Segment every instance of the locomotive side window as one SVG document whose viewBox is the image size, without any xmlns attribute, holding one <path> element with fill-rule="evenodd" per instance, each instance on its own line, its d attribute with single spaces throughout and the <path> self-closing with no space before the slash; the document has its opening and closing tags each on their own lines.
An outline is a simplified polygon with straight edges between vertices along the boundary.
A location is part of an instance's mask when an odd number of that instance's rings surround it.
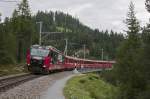
<svg viewBox="0 0 150 99">
<path fill-rule="evenodd" d="M 58 61 L 61 62 L 62 62 L 62 55 L 60 53 L 58 56 Z"/>
<path fill-rule="evenodd" d="M 64 63 L 64 56 L 60 54 L 58 56 L 58 61 L 62 63 Z"/>
<path fill-rule="evenodd" d="M 57 62 L 57 58 L 58 56 L 56 52 L 52 51 L 51 50 L 50 55 L 52 59 L 52 64 L 56 64 Z"/>
</svg>

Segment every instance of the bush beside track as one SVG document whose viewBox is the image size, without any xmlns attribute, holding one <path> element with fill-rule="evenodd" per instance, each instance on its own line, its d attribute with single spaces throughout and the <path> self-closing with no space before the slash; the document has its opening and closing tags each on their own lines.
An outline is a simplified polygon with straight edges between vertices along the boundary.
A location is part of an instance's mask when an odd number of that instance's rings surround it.
<svg viewBox="0 0 150 99">
<path fill-rule="evenodd" d="M 14 65 L 16 64 L 12 65 L 0 65 L 0 76 L 3 76 L 15 74 L 24 73 L 28 72 L 24 65 L 25 64 L 20 64 Z"/>
<path fill-rule="evenodd" d="M 110 84 L 105 82 L 106 81 L 101 80 L 100 77 L 95 74 L 84 74 L 86 75 L 82 75 L 71 78 L 67 83 L 64 89 L 64 94 L 66 98 L 67 99 L 116 99 L 117 94 L 118 92 L 118 88 L 117 88 Z"/>
</svg>

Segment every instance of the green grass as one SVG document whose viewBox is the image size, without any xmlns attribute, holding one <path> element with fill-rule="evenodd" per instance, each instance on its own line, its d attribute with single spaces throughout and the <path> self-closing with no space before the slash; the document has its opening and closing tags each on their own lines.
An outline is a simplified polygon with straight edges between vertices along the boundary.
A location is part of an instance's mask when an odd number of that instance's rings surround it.
<svg viewBox="0 0 150 99">
<path fill-rule="evenodd" d="M 61 32 L 65 31 L 68 32 L 72 32 L 72 30 L 67 28 L 66 29 L 63 27 L 56 27 L 57 30 Z"/>
<path fill-rule="evenodd" d="M 15 74 L 24 73 L 22 72 L 27 72 L 27 70 L 25 70 L 25 68 L 21 65 L 0 65 L 0 76 L 10 75 Z"/>
<path fill-rule="evenodd" d="M 116 99 L 117 94 L 118 90 L 118 88 L 117 88 L 112 85 L 108 83 L 107 83 L 99 78 L 96 74 L 85 74 L 87 75 L 82 75 L 71 78 L 67 83 L 64 89 L 64 94 L 66 98 L 67 99 Z"/>
</svg>

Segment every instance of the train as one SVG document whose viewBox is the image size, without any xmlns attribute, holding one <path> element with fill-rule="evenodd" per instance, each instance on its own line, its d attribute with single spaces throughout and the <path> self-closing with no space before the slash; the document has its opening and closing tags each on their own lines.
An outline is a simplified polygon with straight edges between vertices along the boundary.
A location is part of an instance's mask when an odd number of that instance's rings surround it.
<svg viewBox="0 0 150 99">
<path fill-rule="evenodd" d="M 91 60 L 85 59 L 73 57 L 65 55 L 65 54 L 54 47 L 52 46 L 47 46 L 33 45 L 27 50 L 26 61 L 27 67 L 30 72 L 34 73 L 49 74 L 50 72 L 59 71 L 68 70 L 72 70 L 76 68 L 79 69 L 84 68 L 107 69 L 111 69 L 115 61 L 109 61 Z"/>
</svg>

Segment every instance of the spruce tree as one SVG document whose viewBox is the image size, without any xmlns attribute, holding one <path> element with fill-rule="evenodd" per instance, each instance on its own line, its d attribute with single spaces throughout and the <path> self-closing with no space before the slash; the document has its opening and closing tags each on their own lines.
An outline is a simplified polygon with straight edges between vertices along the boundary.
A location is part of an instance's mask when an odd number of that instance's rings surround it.
<svg viewBox="0 0 150 99">
<path fill-rule="evenodd" d="M 146 0 L 145 3 L 147 11 L 150 12 L 150 0 Z"/>
<path fill-rule="evenodd" d="M 1 16 L 2 16 L 0 12 L 0 23 L 1 21 Z"/>
<path fill-rule="evenodd" d="M 121 88 L 121 95 L 120 93 L 119 98 L 124 99 L 136 99 L 136 95 L 138 91 L 139 83 L 139 76 L 137 68 L 138 68 L 138 64 L 136 60 L 136 57 L 138 57 L 139 49 L 141 45 L 141 41 L 139 37 L 140 27 L 139 23 L 135 15 L 134 5 L 132 1 L 129 6 L 129 12 L 128 10 L 126 21 L 127 29 L 126 34 L 127 32 L 127 38 L 119 49 L 117 58 L 117 62 L 115 70 L 117 79 L 119 84 Z"/>
<path fill-rule="evenodd" d="M 150 23 L 148 23 L 147 26 L 144 27 L 142 33 L 142 47 L 140 55 L 140 58 L 138 60 L 140 61 L 141 69 L 140 67 L 141 71 L 141 75 L 142 79 L 141 79 L 145 84 L 142 86 L 143 90 L 139 93 L 138 98 L 139 99 L 150 99 L 150 94 L 149 96 L 150 90 L 150 85 L 149 87 L 150 80 L 150 76 L 149 78 L 150 72 L 150 54 L 149 56 L 150 50 L 150 44 L 149 46 L 150 42 Z M 150 13 L 150 0 L 146 0 L 145 4 L 146 6 L 147 11 Z"/>
<path fill-rule="evenodd" d="M 149 56 L 150 50 L 150 44 L 149 46 L 150 42 L 150 24 L 147 24 L 146 28 L 145 26 L 142 32 L 142 46 L 139 59 L 137 60 L 140 61 L 139 65 L 141 66 L 140 71 L 141 69 L 140 74 L 142 78 L 141 80 L 143 83 L 143 85 L 141 85 L 142 89 L 138 96 L 139 98 L 137 99 L 149 99 L 150 97 L 149 92 L 150 94 L 150 85 L 149 87 L 150 80 L 150 76 L 149 78 L 150 72 L 150 54 Z"/>
<path fill-rule="evenodd" d="M 0 64 L 3 64 L 4 59 L 6 55 L 5 46 L 5 38 L 4 40 L 5 36 L 4 34 L 5 34 L 3 29 L 4 27 L 2 23 L 0 25 L 0 57 L 1 55 L 0 60 Z"/>
<path fill-rule="evenodd" d="M 15 47 L 16 47 L 14 43 L 15 39 L 12 33 L 10 32 L 11 28 L 10 19 L 6 17 L 3 23 L 0 23 L 0 57 L 1 55 L 0 60 L 0 64 L 11 64 L 15 62 L 15 58 L 14 55 L 15 57 L 14 53 L 16 52 Z"/>
<path fill-rule="evenodd" d="M 26 52 L 27 48 L 29 48 L 32 43 L 32 40 L 33 36 L 32 38 L 34 31 L 34 25 L 31 17 L 31 13 L 29 7 L 28 1 L 26 0 L 22 0 L 22 2 L 18 5 L 18 9 L 16 10 L 14 10 L 12 21 L 14 30 L 13 32 L 16 33 L 17 43 L 17 58 L 18 62 L 21 62 L 25 57 Z"/>
</svg>

